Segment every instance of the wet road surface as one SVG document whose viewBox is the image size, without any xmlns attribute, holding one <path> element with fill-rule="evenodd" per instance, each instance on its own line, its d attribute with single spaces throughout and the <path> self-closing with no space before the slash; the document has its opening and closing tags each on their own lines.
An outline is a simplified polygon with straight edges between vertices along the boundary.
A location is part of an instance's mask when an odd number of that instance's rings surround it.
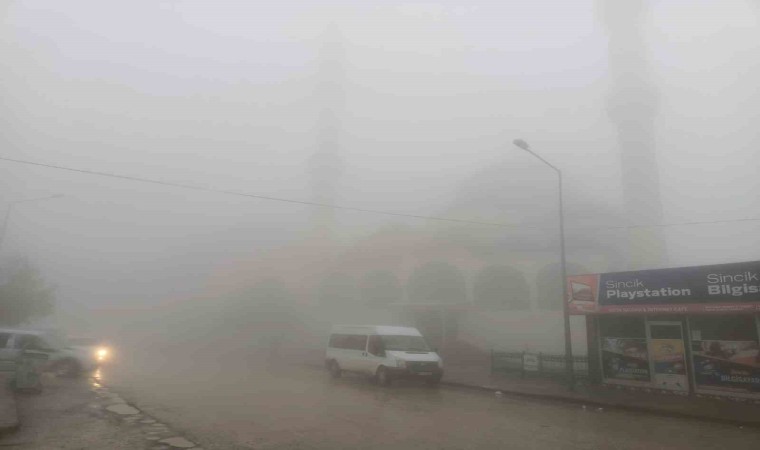
<svg viewBox="0 0 760 450">
<path fill-rule="evenodd" d="M 138 419 L 143 420 L 148 419 L 140 415 L 124 415 L 112 413 L 110 409 L 116 406 L 127 407 L 119 397 L 95 386 L 91 381 L 83 379 L 61 379 L 46 375 L 43 380 L 44 388 L 41 393 L 17 393 L 16 398 L 21 426 L 17 432 L 0 437 L 0 448 L 33 450 L 76 449 L 149 450 L 168 450 L 168 446 L 162 444 L 157 440 L 177 435 L 169 432 L 154 441 L 150 438 L 153 425 L 135 423 Z"/>
<path fill-rule="evenodd" d="M 260 448 L 265 449 L 551 449 L 747 449 L 760 448 L 760 430 L 713 423 L 612 410 L 584 409 L 578 405 L 495 396 L 490 393 L 441 387 L 437 389 L 413 383 L 405 383 L 389 388 L 379 387 L 360 377 L 345 376 L 333 381 L 320 368 L 295 365 L 259 367 L 261 359 L 237 357 L 217 358 L 164 355 L 159 357 L 125 360 L 101 371 L 101 381 L 146 412 L 184 432 L 208 449 Z"/>
</svg>

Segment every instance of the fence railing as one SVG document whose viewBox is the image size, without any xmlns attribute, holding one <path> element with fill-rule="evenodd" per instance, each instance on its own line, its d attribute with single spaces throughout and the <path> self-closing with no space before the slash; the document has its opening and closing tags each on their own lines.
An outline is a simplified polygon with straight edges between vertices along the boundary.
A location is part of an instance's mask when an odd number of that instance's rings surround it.
<svg viewBox="0 0 760 450">
<path fill-rule="evenodd" d="M 530 376 L 538 376 L 561 377 L 565 376 L 565 356 L 556 354 L 525 352 L 513 352 L 499 351 L 491 350 L 491 373 L 516 373 L 523 377 Z M 573 367 L 576 377 L 581 378 L 588 378 L 588 358 L 585 356 L 573 356 Z"/>
</svg>

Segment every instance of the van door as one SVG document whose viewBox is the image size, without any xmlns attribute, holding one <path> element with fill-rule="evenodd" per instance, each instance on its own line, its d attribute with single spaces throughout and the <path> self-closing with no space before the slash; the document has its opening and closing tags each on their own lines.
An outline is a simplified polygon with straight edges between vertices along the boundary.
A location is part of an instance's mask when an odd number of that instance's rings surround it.
<svg viewBox="0 0 760 450">
<path fill-rule="evenodd" d="M 382 341 L 381 336 L 377 335 L 370 335 L 368 341 L 366 355 L 363 362 L 363 371 L 369 374 L 374 375 L 378 366 L 386 364 L 386 356 Z"/>
<path fill-rule="evenodd" d="M 364 365 L 364 360 L 366 356 L 367 335 L 352 334 L 348 335 L 345 335 L 343 348 L 340 353 L 339 363 L 342 368 L 349 371 L 363 371 Z"/>
</svg>

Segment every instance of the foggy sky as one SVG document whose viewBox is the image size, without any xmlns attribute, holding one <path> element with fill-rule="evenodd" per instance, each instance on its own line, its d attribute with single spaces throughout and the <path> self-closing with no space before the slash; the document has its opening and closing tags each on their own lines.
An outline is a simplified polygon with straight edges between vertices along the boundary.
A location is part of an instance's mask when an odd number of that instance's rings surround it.
<svg viewBox="0 0 760 450">
<path fill-rule="evenodd" d="M 64 2 L 7 2 L 0 14 L 0 96 L 2 156 L 291 199 L 310 200 L 309 158 L 315 151 L 321 105 L 315 92 L 319 77 L 320 37 L 329 23 L 339 26 L 343 38 L 345 94 L 339 138 L 343 164 L 334 203 L 413 214 L 430 214 L 517 224 L 554 218 L 556 205 L 553 173 L 509 144 L 519 136 L 565 172 L 569 238 L 582 236 L 584 227 L 626 224 L 612 212 L 623 211 L 618 143 L 605 106 L 610 87 L 606 35 L 591 1 L 548 0 L 529 2 L 380 2 L 358 5 L 351 2 Z M 142 303 L 192 293 L 216 267 L 299 239 L 308 231 L 311 208 L 188 191 L 0 162 L 0 200 L 10 201 L 62 193 L 66 198 L 15 206 L 2 253 L 2 268 L 16 255 L 28 256 L 58 288 L 62 304 L 95 305 Z M 655 119 L 655 140 L 665 223 L 758 217 L 760 98 L 757 79 L 760 72 L 760 10 L 749 1 L 682 1 L 649 1 L 644 26 L 652 78 L 661 99 Z M 759 259 L 758 222 L 666 228 L 670 266 Z M 478 175 L 492 167 L 503 167 L 503 184 L 485 183 L 484 197 L 510 191 L 508 207 L 459 210 L 449 208 Z M 419 221 L 338 211 L 339 236 L 347 243 L 393 222 L 426 227 Z"/>
</svg>

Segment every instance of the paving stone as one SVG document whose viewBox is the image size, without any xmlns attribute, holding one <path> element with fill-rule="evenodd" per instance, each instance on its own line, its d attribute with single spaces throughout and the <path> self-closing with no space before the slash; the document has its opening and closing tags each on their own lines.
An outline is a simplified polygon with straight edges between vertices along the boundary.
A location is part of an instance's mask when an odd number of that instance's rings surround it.
<svg viewBox="0 0 760 450">
<path fill-rule="evenodd" d="M 195 444 L 182 437 L 176 436 L 178 437 L 173 437 L 166 439 L 161 440 L 160 442 L 176 448 L 191 448 L 195 447 Z"/>
<path fill-rule="evenodd" d="M 138 414 L 141 412 L 135 408 L 125 404 L 117 404 L 106 407 L 107 410 L 117 414 L 124 415 L 131 415 Z"/>
</svg>

